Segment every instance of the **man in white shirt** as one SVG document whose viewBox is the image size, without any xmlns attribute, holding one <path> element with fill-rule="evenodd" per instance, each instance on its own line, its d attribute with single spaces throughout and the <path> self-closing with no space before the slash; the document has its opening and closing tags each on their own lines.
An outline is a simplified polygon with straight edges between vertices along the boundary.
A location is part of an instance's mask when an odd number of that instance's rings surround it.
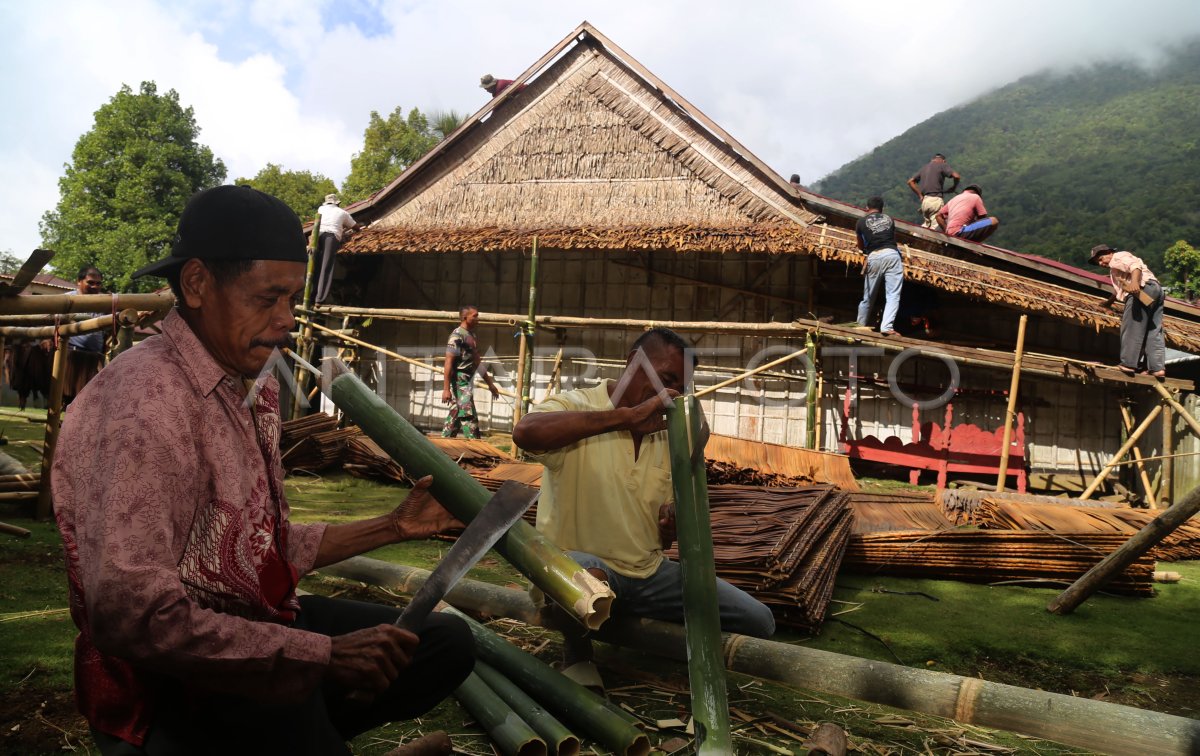
<svg viewBox="0 0 1200 756">
<path fill-rule="evenodd" d="M 327 194 L 323 205 L 318 210 L 320 217 L 320 231 L 318 248 L 320 255 L 314 299 L 314 303 L 320 304 L 327 298 L 334 272 L 336 254 L 344 239 L 347 231 L 351 231 L 360 227 L 349 213 L 339 207 L 340 201 L 337 194 Z"/>
</svg>

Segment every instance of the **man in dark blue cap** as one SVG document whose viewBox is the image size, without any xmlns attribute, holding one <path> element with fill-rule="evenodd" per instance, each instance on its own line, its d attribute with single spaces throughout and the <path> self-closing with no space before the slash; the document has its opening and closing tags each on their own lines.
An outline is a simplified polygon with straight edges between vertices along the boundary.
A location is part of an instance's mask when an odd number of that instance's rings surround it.
<svg viewBox="0 0 1200 756">
<path fill-rule="evenodd" d="M 52 490 L 66 554 L 72 616 L 80 631 L 76 644 L 76 699 L 103 754 L 220 753 L 349 754 L 345 740 L 387 721 L 417 717 L 453 691 L 474 666 L 470 630 L 456 618 L 435 614 L 416 635 L 390 625 L 399 614 L 395 608 L 296 594 L 297 581 L 306 572 L 386 544 L 429 536 L 450 524 L 451 518 L 428 494 L 425 478 L 394 512 L 344 526 L 290 523 L 279 450 L 279 385 L 263 371 L 294 325 L 293 308 L 304 284 L 306 249 L 300 220 L 282 201 L 246 186 L 222 186 L 195 194 L 183 212 L 170 256 L 134 274 L 166 276 L 176 297 L 176 309 L 162 322 L 162 333 L 121 354 L 82 391 L 63 425 L 52 475 Z"/>
</svg>

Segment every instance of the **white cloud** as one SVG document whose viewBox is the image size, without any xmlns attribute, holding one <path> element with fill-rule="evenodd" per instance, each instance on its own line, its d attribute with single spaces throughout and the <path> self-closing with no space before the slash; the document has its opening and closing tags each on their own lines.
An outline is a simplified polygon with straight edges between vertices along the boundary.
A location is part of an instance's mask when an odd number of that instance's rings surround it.
<svg viewBox="0 0 1200 756">
<path fill-rule="evenodd" d="M 76 139 L 92 126 L 92 114 L 125 83 L 135 88 L 144 79 L 178 91 L 184 104 L 194 107 L 203 142 L 228 164 L 230 179 L 255 173 L 268 162 L 320 172 L 341 183 L 371 110 L 388 113 L 396 106 L 475 112 L 487 99 L 477 86 L 479 75 L 515 76 L 586 18 L 781 173 L 799 172 L 807 183 L 939 111 L 1048 66 L 1071 67 L 1118 56 L 1152 63 L 1161 45 L 1200 33 L 1200 5 L 1193 0 L 1161 0 L 1132 4 L 1119 0 L 943 2 L 931 13 L 927 4 L 885 2 L 835 3 L 729 3 L 712 0 L 661 0 L 655 3 L 567 3 L 536 0 L 500 6 L 475 0 L 360 0 L 201 0 L 184 4 L 167 0 L 67 0 L 52 5 L 0 0 L 9 35 L 0 51 L 0 79 L 10 113 L 0 124 L 5 172 L 14 178 L 0 183 L 0 247 L 25 253 L 38 244 L 38 218 L 57 201 L 56 181 Z"/>
</svg>

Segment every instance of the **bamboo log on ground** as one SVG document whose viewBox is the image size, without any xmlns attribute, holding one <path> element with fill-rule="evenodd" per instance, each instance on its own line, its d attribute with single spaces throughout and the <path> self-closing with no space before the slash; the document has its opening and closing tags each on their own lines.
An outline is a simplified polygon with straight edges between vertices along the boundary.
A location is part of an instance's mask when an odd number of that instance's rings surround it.
<svg viewBox="0 0 1200 756">
<path fill-rule="evenodd" d="M 1100 589 L 1131 564 L 1159 543 L 1200 510 L 1200 486 L 1188 493 L 1179 503 L 1164 511 L 1120 547 L 1108 555 L 1067 589 L 1048 604 L 1047 611 L 1062 615 L 1069 614 L 1091 595 Z M 1195 746 L 1200 752 L 1200 740 Z"/>
<path fill-rule="evenodd" d="M 1155 406 L 1138 427 L 1129 436 L 1126 441 L 1118 451 L 1105 465 L 1079 497 L 1087 500 L 1099 487 L 1110 473 L 1129 452 L 1162 411 L 1163 407 L 1159 404 Z"/>
<path fill-rule="evenodd" d="M 1135 464 L 1147 501 L 1151 509 L 1157 509 L 1158 505 L 1145 465 L 1141 449 L 1135 444 L 1132 449 Z M 1122 415 L 1123 425 L 1126 433 L 1132 433 L 1134 429 L 1134 418 L 1129 408 L 1123 402 L 1119 407 Z"/>
<path fill-rule="evenodd" d="M 456 690 L 454 694 L 472 716 L 487 732 L 492 741 L 505 756 L 547 756 L 547 746 L 530 725 L 476 674 L 472 672 Z"/>
<path fill-rule="evenodd" d="M 723 637 L 725 669 L 804 689 L 954 719 L 958 721 L 1040 737 L 1081 748 L 1109 753 L 1200 754 L 1200 721 L 1094 699 L 1021 688 L 985 680 L 838 654 L 806 647 L 726 633 Z M 526 592 L 463 578 L 448 594 L 446 601 L 472 613 L 536 623 L 542 616 Z M 686 647 L 681 626 L 655 620 L 615 618 L 598 634 L 599 639 L 684 661 Z M 427 571 L 358 556 L 337 565 L 343 578 L 365 581 L 372 573 L 390 576 L 385 588 L 407 585 L 414 591 L 422 584 Z"/>
<path fill-rule="evenodd" d="M 510 644 L 482 625 L 456 610 L 449 608 L 448 612 L 463 618 L 470 626 L 475 642 L 477 655 L 527 692 L 534 695 L 561 718 L 617 754 L 625 756 L 646 756 L 650 751 L 649 739 L 639 730 L 631 716 L 621 713 L 600 696 L 566 677 L 530 654 Z"/>
<path fill-rule="evenodd" d="M 330 393 L 334 403 L 414 479 L 433 474 L 432 494 L 458 519 L 467 524 L 486 504 L 492 495 L 436 447 L 430 441 L 353 374 L 346 372 L 333 379 Z M 496 549 L 549 597 L 591 629 L 598 628 L 608 617 L 614 595 L 608 586 L 594 577 L 526 522 L 521 521 L 512 526 L 496 545 Z"/>
<path fill-rule="evenodd" d="M 50 473 L 54 459 L 57 437 L 61 424 L 63 397 L 63 385 L 66 368 L 68 349 L 66 343 L 61 343 L 56 351 L 52 364 L 51 380 L 40 473 L 40 490 L 36 510 L 36 520 L 43 521 L 49 519 L 53 514 L 52 492 L 50 484 L 51 478 Z"/>
<path fill-rule="evenodd" d="M 21 538 L 29 538 L 31 535 L 31 531 L 27 529 L 6 523 L 0 522 L 0 533 L 11 535 Z"/>
<path fill-rule="evenodd" d="M 580 751 L 580 740 L 541 704 L 493 667 L 485 662 L 476 660 L 474 673 L 515 712 L 532 727 L 544 741 L 549 751 L 557 756 L 577 756 Z"/>
<path fill-rule="evenodd" d="M 1019 320 L 1019 326 L 1005 419 L 1005 424 L 1001 448 L 1001 455 L 996 487 L 997 492 L 1003 492 L 1005 488 L 1012 437 L 1012 429 L 1015 418 L 1017 399 L 1019 388 L 1021 366 L 1024 350 L 1025 335 L 1028 316 L 1023 313 Z"/>
<path fill-rule="evenodd" d="M 694 396 L 677 397 L 667 411 L 667 423 L 682 578 L 684 612 L 686 621 L 691 708 L 695 724 L 697 754 L 733 754 L 725 677 L 720 656 L 720 617 L 714 587 L 716 580 L 703 451 L 706 432 L 698 402 Z"/>
</svg>

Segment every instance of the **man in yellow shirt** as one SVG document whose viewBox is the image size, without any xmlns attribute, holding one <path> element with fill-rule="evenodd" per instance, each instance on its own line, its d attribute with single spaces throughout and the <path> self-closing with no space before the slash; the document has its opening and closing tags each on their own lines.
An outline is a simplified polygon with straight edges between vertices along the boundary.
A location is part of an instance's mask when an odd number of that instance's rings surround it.
<svg viewBox="0 0 1200 756">
<path fill-rule="evenodd" d="M 537 528 L 616 592 L 613 612 L 682 623 L 684 612 L 680 567 L 661 553 L 675 541 L 673 495 L 664 408 L 684 390 L 691 372 L 684 359 L 692 357 L 688 344 L 667 328 L 653 328 L 635 341 L 620 379 L 550 397 L 522 418 L 513 431 L 513 442 L 545 466 L 537 516 Z M 774 634 L 774 619 L 767 606 L 719 578 L 715 587 L 723 630 L 764 638 Z M 565 632 L 567 663 L 590 661 L 590 641 L 574 633 Z"/>
</svg>

